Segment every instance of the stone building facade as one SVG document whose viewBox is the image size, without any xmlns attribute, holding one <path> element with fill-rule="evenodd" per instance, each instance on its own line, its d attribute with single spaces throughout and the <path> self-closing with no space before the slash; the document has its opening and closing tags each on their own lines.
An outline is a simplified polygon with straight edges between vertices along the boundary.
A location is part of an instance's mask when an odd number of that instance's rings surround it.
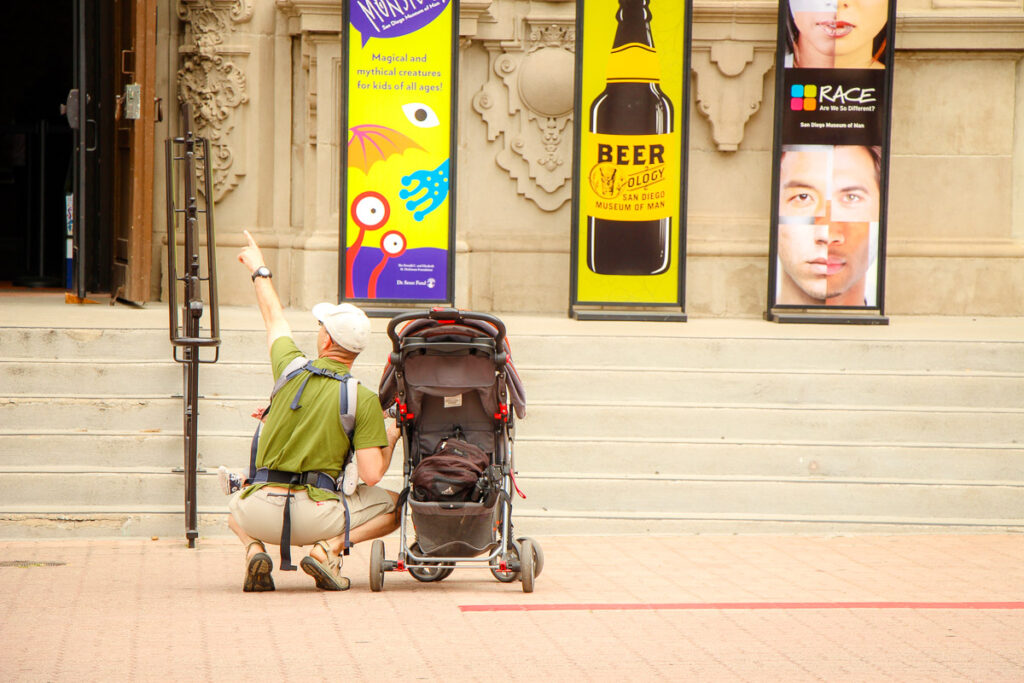
<svg viewBox="0 0 1024 683">
<path fill-rule="evenodd" d="M 285 305 L 300 307 L 337 298 L 341 169 L 341 0 L 177 0 L 159 5 L 157 89 L 195 105 L 197 131 L 211 139 L 221 303 L 251 304 L 249 280 L 233 262 L 246 228 L 263 244 Z M 1020 315 L 1024 305 L 1024 0 L 899 0 L 897 25 L 889 206 L 886 312 L 890 314 Z M 575 2 L 555 0 L 462 0 L 460 12 L 456 294 L 457 306 L 505 312 L 565 313 L 569 297 Z M 685 310 L 692 316 L 757 317 L 765 310 L 767 283 L 777 3 L 763 0 L 694 0 Z M 162 164 L 158 164 L 154 220 L 153 299 L 162 296 L 161 257 L 166 244 Z M 178 134 L 181 121 L 171 115 L 158 125 L 157 139 Z"/>
</svg>

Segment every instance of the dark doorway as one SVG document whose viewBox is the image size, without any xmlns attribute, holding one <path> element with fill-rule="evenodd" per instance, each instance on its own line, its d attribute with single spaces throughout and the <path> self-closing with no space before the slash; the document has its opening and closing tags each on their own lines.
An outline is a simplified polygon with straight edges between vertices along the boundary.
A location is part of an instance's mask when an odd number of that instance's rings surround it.
<svg viewBox="0 0 1024 683">
<path fill-rule="evenodd" d="M 66 219 L 65 195 L 71 190 L 70 167 L 73 143 L 67 120 L 61 113 L 60 106 L 65 101 L 73 79 L 74 0 L 54 0 L 47 4 L 46 23 L 39 23 L 39 6 L 33 3 L 7 3 L 4 8 L 4 19 L 0 26 L 0 63 L 4 64 L 2 94 L 0 98 L 0 284 L 64 287 L 65 281 Z M 34 26 L 41 27 L 34 31 L 26 29 Z"/>
<path fill-rule="evenodd" d="M 155 84 L 157 0 L 53 0 L 46 4 L 45 22 L 39 23 L 39 3 L 8 3 L 0 30 L 0 58 L 4 64 L 0 95 L 0 286 L 66 287 L 80 300 L 89 292 L 110 292 L 113 298 L 141 304 L 151 296 L 154 133 L 159 114 Z"/>
<path fill-rule="evenodd" d="M 68 97 L 69 109 L 74 112 L 73 179 L 75 235 L 73 256 L 74 266 L 71 289 L 81 298 L 88 292 L 110 292 L 112 262 L 114 139 L 114 118 L 117 104 L 114 80 L 117 48 L 113 40 L 114 16 L 110 2 L 105 0 L 72 0 L 73 28 L 73 82 L 76 98 Z"/>
</svg>

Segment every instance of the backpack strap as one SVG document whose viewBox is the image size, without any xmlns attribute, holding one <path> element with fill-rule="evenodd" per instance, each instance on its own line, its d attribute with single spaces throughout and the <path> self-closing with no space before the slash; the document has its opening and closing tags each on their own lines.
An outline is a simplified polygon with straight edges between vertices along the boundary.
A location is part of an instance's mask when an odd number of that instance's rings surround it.
<svg viewBox="0 0 1024 683">
<path fill-rule="evenodd" d="M 350 537 L 351 519 L 347 496 L 354 492 L 358 477 L 358 471 L 354 458 L 354 446 L 353 442 L 356 423 L 356 412 L 358 401 L 358 393 L 359 381 L 350 374 L 346 374 L 340 381 L 339 394 L 339 419 L 349 441 L 349 448 L 345 460 L 339 484 L 339 488 L 345 515 L 345 538 L 343 548 L 343 554 L 348 556 L 351 545 Z"/>
<path fill-rule="evenodd" d="M 284 369 L 275 384 L 270 395 L 271 400 L 282 387 L 302 370 L 311 362 L 305 356 L 298 356 L 291 361 Z"/>
<path fill-rule="evenodd" d="M 341 384 L 339 398 L 339 418 L 344 429 L 350 440 L 350 451 L 353 450 L 351 446 L 351 441 L 355 430 L 356 408 L 357 410 L 359 380 L 347 374 Z"/>
<path fill-rule="evenodd" d="M 288 363 L 275 383 L 270 395 L 267 406 L 252 438 L 250 450 L 250 461 L 248 481 L 253 482 L 257 473 L 256 460 L 262 425 L 274 397 L 284 385 L 302 371 L 305 365 L 309 363 L 308 359 L 303 356 L 298 356 Z"/>
</svg>

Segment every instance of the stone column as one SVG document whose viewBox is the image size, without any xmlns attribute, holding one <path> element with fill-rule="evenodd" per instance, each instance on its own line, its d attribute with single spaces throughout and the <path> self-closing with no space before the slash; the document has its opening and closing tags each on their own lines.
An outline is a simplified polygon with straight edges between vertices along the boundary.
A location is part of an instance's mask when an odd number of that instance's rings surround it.
<svg viewBox="0 0 1024 683">
<path fill-rule="evenodd" d="M 287 245 L 290 250 L 292 291 L 289 304 L 298 307 L 308 307 L 319 301 L 336 301 L 338 294 L 341 171 L 340 166 L 341 122 L 341 3 L 336 0 L 276 0 L 281 13 L 283 30 L 290 40 L 288 88 L 278 87 L 278 100 L 288 102 L 290 114 L 290 148 L 288 156 L 291 166 L 289 189 L 291 198 L 290 231 Z M 282 49 L 278 58 L 286 58 Z"/>
</svg>

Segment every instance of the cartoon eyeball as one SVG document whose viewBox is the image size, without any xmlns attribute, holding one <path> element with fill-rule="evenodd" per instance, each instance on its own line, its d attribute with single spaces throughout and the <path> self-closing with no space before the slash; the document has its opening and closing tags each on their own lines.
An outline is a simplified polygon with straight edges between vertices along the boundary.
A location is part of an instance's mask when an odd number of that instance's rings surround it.
<svg viewBox="0 0 1024 683">
<path fill-rule="evenodd" d="M 402 255 L 406 249 L 406 238 L 400 231 L 389 231 L 382 236 L 380 246 L 383 252 L 390 258 L 395 258 Z"/>
<path fill-rule="evenodd" d="M 351 205 L 351 215 L 355 223 L 360 227 L 366 230 L 374 230 L 383 226 L 390 217 L 390 205 L 384 196 L 377 192 L 367 191 L 356 196 Z"/>
<path fill-rule="evenodd" d="M 428 105 L 420 103 L 409 103 L 402 106 L 402 109 L 408 120 L 415 126 L 423 128 L 432 128 L 440 125 L 439 119 L 433 109 Z"/>
</svg>

